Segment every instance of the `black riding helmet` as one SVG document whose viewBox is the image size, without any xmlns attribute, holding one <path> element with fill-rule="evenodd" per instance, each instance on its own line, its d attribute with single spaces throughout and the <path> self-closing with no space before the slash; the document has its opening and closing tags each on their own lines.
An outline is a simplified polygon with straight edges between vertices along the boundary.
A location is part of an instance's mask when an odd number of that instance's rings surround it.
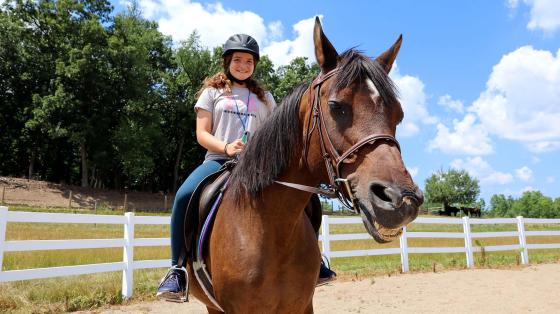
<svg viewBox="0 0 560 314">
<path fill-rule="evenodd" d="M 229 38 L 226 42 L 224 46 L 224 50 L 222 56 L 223 57 L 236 51 L 239 51 L 251 53 L 254 57 L 256 62 L 258 61 L 260 56 L 259 51 L 259 46 L 256 40 L 252 37 L 248 35 L 244 34 L 235 34 Z"/>
</svg>

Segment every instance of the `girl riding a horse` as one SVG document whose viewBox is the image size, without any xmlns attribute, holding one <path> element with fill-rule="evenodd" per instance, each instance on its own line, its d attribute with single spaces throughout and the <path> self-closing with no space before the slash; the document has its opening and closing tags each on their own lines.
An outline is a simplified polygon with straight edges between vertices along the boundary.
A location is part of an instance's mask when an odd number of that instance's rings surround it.
<svg viewBox="0 0 560 314">
<path fill-rule="evenodd" d="M 198 143 L 208 150 L 203 163 L 192 172 L 177 191 L 171 214 L 171 258 L 172 266 L 161 281 L 157 293 L 158 297 L 171 300 L 180 300 L 184 295 L 186 284 L 186 277 L 185 260 L 179 265 L 180 256 L 184 245 L 184 224 L 185 211 L 190 198 L 198 184 L 207 176 L 217 171 L 227 161 L 233 158 L 244 150 L 248 138 L 265 120 L 276 107 L 276 103 L 271 93 L 264 90 L 262 86 L 251 77 L 260 58 L 258 42 L 249 35 L 237 34 L 230 37 L 224 45 L 222 71 L 206 79 L 199 93 L 198 100 L 195 106 L 196 116 L 196 134 Z M 336 274 L 322 264 L 320 276 L 327 280 L 334 278 Z"/>
</svg>

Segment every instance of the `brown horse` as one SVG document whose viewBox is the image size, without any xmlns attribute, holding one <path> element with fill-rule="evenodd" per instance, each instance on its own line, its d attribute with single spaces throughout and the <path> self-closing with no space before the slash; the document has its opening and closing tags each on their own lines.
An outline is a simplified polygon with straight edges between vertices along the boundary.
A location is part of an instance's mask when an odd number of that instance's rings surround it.
<svg viewBox="0 0 560 314">
<path fill-rule="evenodd" d="M 320 252 L 314 230 L 304 209 L 314 191 L 332 196 L 336 195 L 352 208 L 360 212 L 368 232 L 379 242 L 390 241 L 398 237 L 403 226 L 414 220 L 423 201 L 423 194 L 414 183 L 402 160 L 399 145 L 395 138 L 396 127 L 403 118 L 403 112 L 388 74 L 400 48 L 401 38 L 375 61 L 351 49 L 340 56 L 324 34 L 318 19 L 316 19 L 314 33 L 315 54 L 322 73 L 313 82 L 302 85 L 283 101 L 263 126 L 253 135 L 232 175 L 215 220 L 205 255 L 213 283 L 216 305 L 205 295 L 196 280 L 189 261 L 188 270 L 192 294 L 205 304 L 209 313 L 313 313 L 312 300 L 319 272 Z"/>
</svg>

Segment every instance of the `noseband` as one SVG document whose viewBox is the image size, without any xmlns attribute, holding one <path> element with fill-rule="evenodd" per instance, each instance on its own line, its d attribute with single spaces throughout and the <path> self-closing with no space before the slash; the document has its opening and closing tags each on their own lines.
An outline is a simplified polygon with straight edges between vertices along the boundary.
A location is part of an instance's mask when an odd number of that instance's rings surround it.
<svg viewBox="0 0 560 314">
<path fill-rule="evenodd" d="M 321 73 L 312 83 L 310 87 L 310 94 L 312 106 L 312 114 L 307 123 L 303 152 L 304 162 L 308 168 L 307 158 L 311 136 L 314 130 L 317 129 L 320 137 L 321 151 L 329 179 L 329 184 L 320 184 L 326 188 L 316 188 L 294 183 L 275 181 L 277 183 L 293 188 L 322 195 L 329 198 L 338 198 L 341 203 L 348 209 L 355 213 L 359 213 L 359 208 L 358 203 L 348 179 L 341 177 L 341 164 L 365 145 L 372 145 L 379 141 L 384 141 L 393 142 L 400 151 L 400 146 L 396 138 L 388 134 L 371 134 L 362 139 L 340 155 L 334 146 L 328 132 L 325 123 L 320 102 L 320 90 L 323 83 L 339 72 L 338 67 L 326 73 Z"/>
</svg>

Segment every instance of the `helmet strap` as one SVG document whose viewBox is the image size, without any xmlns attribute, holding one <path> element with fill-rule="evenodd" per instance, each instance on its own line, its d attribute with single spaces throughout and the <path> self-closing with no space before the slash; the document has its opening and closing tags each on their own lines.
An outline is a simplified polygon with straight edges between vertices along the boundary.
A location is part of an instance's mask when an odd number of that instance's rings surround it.
<svg viewBox="0 0 560 314">
<path fill-rule="evenodd" d="M 236 78 L 228 71 L 227 71 L 226 75 L 228 79 L 236 83 L 240 84 L 244 84 L 251 78 L 248 78 L 244 80 L 240 80 Z"/>
</svg>

